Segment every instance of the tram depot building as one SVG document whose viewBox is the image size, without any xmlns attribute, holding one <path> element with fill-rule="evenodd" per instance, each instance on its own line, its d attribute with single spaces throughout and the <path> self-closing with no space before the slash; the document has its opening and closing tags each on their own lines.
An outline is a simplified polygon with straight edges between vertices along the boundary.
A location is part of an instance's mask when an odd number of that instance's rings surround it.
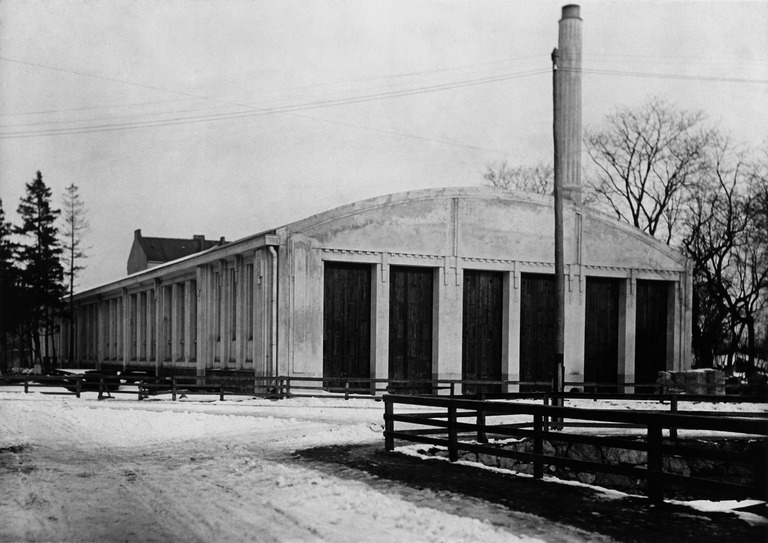
<svg viewBox="0 0 768 543">
<path fill-rule="evenodd" d="M 168 249 L 171 259 L 143 255 L 139 230 L 131 254 L 128 277 L 75 294 L 75 365 L 108 371 L 143 370 L 159 377 L 173 376 L 205 383 L 254 383 L 256 379 L 280 376 L 324 378 L 327 383 L 359 378 L 423 380 L 449 379 L 509 381 L 505 391 L 518 390 L 518 383 L 551 381 L 555 347 L 554 212 L 552 197 L 488 188 L 444 188 L 401 193 L 353 203 L 271 230 L 230 242 L 208 242 L 196 235 L 180 253 Z M 659 371 L 690 368 L 691 276 L 683 255 L 631 226 L 572 202 L 566 202 L 564 220 L 565 300 L 565 379 L 568 390 L 582 383 L 655 383 Z M 56 343 L 60 354 L 68 352 L 69 320 L 63 320 Z"/>
</svg>

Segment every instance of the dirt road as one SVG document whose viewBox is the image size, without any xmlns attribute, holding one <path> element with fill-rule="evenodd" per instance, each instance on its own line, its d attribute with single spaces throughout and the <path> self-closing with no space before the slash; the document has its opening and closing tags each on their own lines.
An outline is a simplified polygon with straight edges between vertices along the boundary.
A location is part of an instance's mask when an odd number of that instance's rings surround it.
<svg viewBox="0 0 768 543">
<path fill-rule="evenodd" d="M 606 541 L 610 539 L 501 504 L 446 487 L 435 490 L 421 482 L 421 471 L 412 466 L 410 479 L 373 453 L 368 467 L 328 461 L 350 457 L 351 451 L 382 451 L 380 406 L 370 402 L 352 406 L 261 405 L 100 402 L 53 397 L 25 400 L 23 396 L 0 397 L 0 541 L 14 541 L 366 541 Z M 324 453 L 320 459 L 294 452 L 313 448 Z M 342 456 L 334 446 L 351 447 Z"/>
</svg>

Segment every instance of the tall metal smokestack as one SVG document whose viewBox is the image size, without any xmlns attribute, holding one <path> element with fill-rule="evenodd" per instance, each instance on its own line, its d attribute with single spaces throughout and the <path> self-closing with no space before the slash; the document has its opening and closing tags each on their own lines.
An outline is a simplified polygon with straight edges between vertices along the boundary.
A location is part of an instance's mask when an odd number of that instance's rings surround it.
<svg viewBox="0 0 768 543">
<path fill-rule="evenodd" d="M 581 184 L 580 179 L 581 157 L 581 67 L 582 44 L 580 9 L 579 5 L 567 5 L 562 8 L 562 17 L 559 23 L 559 36 L 558 47 L 552 53 L 553 68 L 554 140 L 555 259 L 556 335 L 552 387 L 555 392 L 564 392 L 565 287 L 564 250 L 563 228 L 564 199 L 581 204 Z M 561 405 L 562 400 L 558 399 L 555 404 Z"/>
<path fill-rule="evenodd" d="M 559 179 L 563 198 L 581 204 L 581 173 L 582 101 L 582 78 L 581 74 L 582 54 L 582 22 L 579 5 L 567 5 L 562 8 L 562 17 L 559 23 L 559 35 L 556 66 L 554 101 L 554 127 L 555 149 L 554 165 L 556 185 Z"/>
</svg>

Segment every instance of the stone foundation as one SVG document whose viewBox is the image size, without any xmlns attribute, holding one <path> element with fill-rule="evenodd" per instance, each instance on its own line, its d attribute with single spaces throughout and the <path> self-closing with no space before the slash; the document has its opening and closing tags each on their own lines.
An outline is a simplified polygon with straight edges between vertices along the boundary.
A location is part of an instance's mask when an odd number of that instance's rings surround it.
<svg viewBox="0 0 768 543">
<path fill-rule="evenodd" d="M 700 440 L 687 439 L 674 441 L 688 447 L 721 451 L 741 461 L 714 460 L 695 458 L 684 458 L 679 456 L 663 457 L 664 472 L 687 476 L 698 477 L 746 485 L 753 485 L 766 479 L 766 455 L 768 451 L 768 442 L 763 440 L 744 440 L 722 439 Z M 647 467 L 647 452 L 583 443 L 569 443 L 544 440 L 542 452 L 546 455 L 611 465 L 621 465 L 631 467 Z M 569 468 L 545 464 L 545 472 L 560 479 L 573 480 L 632 493 L 645 492 L 647 480 L 621 475 L 575 471 Z M 533 463 L 481 453 L 461 452 L 458 459 L 526 474 L 533 474 Z M 665 496 L 682 499 L 699 498 L 721 498 L 723 494 L 694 487 L 683 488 L 675 485 L 665 484 Z M 509 441 L 488 445 L 519 452 L 533 453 L 533 441 L 528 438 L 517 441 Z M 418 450 L 423 454 L 448 458 L 448 450 L 440 448 L 425 448 Z M 642 443 L 643 439 L 637 438 L 638 443 Z"/>
<path fill-rule="evenodd" d="M 242 393 L 253 394 L 255 385 L 255 379 L 253 370 L 222 370 L 206 369 L 205 384 L 217 386 L 222 385 L 228 389 Z"/>
<path fill-rule="evenodd" d="M 724 373 L 720 370 L 708 369 L 701 370 L 679 371 L 669 372 L 663 371 L 659 373 L 657 381 L 662 387 L 662 393 L 682 393 L 702 395 L 724 395 L 726 381 Z"/>
</svg>

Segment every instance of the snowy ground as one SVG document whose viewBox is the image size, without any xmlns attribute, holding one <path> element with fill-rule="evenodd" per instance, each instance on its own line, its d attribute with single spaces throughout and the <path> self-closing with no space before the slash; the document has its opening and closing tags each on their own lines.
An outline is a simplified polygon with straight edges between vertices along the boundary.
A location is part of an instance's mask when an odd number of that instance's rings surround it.
<svg viewBox="0 0 768 543">
<path fill-rule="evenodd" d="M 1 389 L 0 398 L 0 541 L 448 541 L 608 541 L 603 537 L 524 513 L 493 515 L 492 507 L 457 493 L 426 494 L 420 502 L 405 498 L 399 482 L 384 486 L 311 468 L 311 464 L 298 462 L 293 451 L 334 444 L 382 444 L 382 403 L 366 400 L 317 399 L 220 401 L 138 401 L 132 396 L 118 396 L 115 400 L 97 401 L 95 393 L 84 393 L 82 399 L 38 392 L 27 394 Z M 720 510 L 737 504 L 697 504 Z"/>
</svg>

